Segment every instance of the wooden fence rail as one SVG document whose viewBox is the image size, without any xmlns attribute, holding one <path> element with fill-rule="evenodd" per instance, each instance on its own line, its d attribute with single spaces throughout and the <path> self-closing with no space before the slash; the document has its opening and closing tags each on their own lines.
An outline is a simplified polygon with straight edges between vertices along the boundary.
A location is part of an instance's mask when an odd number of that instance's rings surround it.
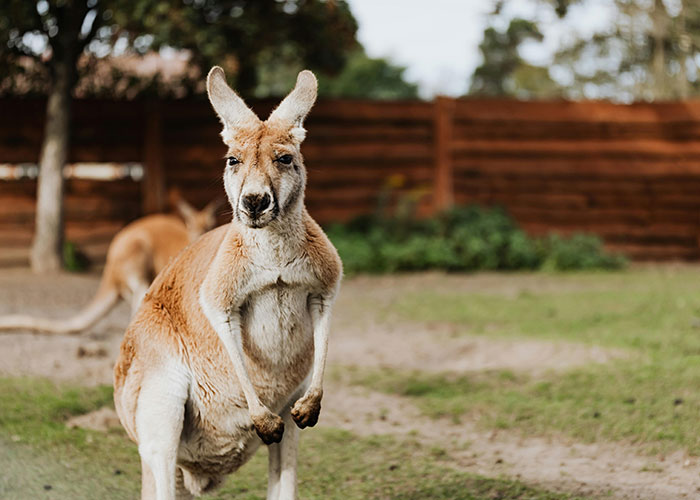
<svg viewBox="0 0 700 500">
<path fill-rule="evenodd" d="M 504 206 L 530 233 L 588 231 L 601 235 L 609 247 L 637 259 L 700 259 L 700 102 L 618 105 L 605 102 L 520 102 L 504 100 L 457 100 L 441 97 L 432 102 L 381 102 L 338 100 L 318 102 L 307 123 L 308 137 L 302 148 L 309 172 L 307 207 L 321 223 L 344 220 L 375 209 L 377 197 L 389 180 L 400 187 L 397 194 L 425 192 L 417 210 L 423 215 L 457 204 L 479 203 Z M 69 179 L 66 197 L 66 235 L 94 258 L 103 258 L 110 239 L 119 228 L 140 215 L 166 209 L 166 192 L 176 186 L 192 204 L 201 206 L 222 193 L 221 176 L 225 149 L 219 138 L 220 125 L 206 100 L 146 102 L 134 101 L 76 100 L 69 162 L 136 162 L 144 165 L 144 179 L 108 181 Z M 0 180 L 0 265 L 26 263 L 33 230 L 36 182 L 32 180 Z M 0 164 L 37 162 L 43 126 L 44 100 L 0 100 Z M 271 111 L 273 102 L 260 102 L 253 105 L 262 117 Z"/>
</svg>

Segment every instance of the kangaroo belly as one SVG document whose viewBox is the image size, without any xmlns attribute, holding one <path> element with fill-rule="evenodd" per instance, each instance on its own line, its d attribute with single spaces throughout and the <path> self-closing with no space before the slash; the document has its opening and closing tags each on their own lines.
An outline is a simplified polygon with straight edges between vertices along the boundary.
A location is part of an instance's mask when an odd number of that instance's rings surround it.
<svg viewBox="0 0 700 500">
<path fill-rule="evenodd" d="M 178 463 L 186 469 L 195 474 L 207 476 L 219 476 L 231 473 L 247 462 L 259 447 L 261 443 L 254 430 L 248 415 L 247 409 L 233 406 L 227 409 L 221 408 L 211 408 L 203 412 L 193 404 L 192 399 L 187 406 L 185 422 L 178 457 Z"/>
</svg>

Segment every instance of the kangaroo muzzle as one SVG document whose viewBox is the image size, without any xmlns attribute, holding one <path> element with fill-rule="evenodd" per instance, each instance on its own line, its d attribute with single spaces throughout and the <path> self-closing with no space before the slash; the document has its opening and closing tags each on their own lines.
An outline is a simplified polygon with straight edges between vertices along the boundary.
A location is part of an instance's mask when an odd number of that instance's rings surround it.
<svg viewBox="0 0 700 500">
<path fill-rule="evenodd" d="M 267 192 L 262 193 L 248 193 L 241 196 L 239 202 L 239 218 L 250 227 L 257 228 L 263 227 L 274 219 L 276 215 L 275 210 L 275 203 L 272 196 Z"/>
</svg>

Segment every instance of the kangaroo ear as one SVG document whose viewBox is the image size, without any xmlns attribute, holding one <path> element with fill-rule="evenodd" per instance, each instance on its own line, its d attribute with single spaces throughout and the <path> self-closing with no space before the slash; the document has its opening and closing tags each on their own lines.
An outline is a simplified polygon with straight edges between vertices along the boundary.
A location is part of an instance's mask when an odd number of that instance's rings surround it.
<svg viewBox="0 0 700 500">
<path fill-rule="evenodd" d="M 221 67 L 215 66 L 210 71 L 207 77 L 207 91 L 210 102 L 218 116 L 224 126 L 223 134 L 228 131 L 253 124 L 259 120 L 255 114 L 233 90 L 229 86 L 226 81 L 224 72 Z"/>
<path fill-rule="evenodd" d="M 317 95 L 317 80 L 313 73 L 307 69 L 299 73 L 295 87 L 273 112 L 269 116 L 268 121 L 272 121 L 277 122 L 289 127 L 299 142 L 303 141 L 305 134 L 303 127 L 304 120 L 315 102 Z"/>
<path fill-rule="evenodd" d="M 185 221 L 189 221 L 195 216 L 196 210 L 188 203 L 184 199 L 180 198 L 175 201 L 175 206 L 178 211 Z"/>
<path fill-rule="evenodd" d="M 212 214 L 215 214 L 218 209 L 223 206 L 227 199 L 223 196 L 219 196 L 207 204 L 202 211 Z"/>
</svg>

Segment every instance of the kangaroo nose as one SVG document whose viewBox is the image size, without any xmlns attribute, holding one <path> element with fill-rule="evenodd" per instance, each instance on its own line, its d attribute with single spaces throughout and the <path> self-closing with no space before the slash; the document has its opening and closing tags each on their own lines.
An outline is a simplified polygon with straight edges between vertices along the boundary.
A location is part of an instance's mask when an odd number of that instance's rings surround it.
<svg viewBox="0 0 700 500">
<path fill-rule="evenodd" d="M 270 206 L 271 199 L 268 193 L 263 194 L 249 194 L 244 196 L 242 200 L 243 206 L 250 216 L 255 217 L 266 209 Z"/>
</svg>

